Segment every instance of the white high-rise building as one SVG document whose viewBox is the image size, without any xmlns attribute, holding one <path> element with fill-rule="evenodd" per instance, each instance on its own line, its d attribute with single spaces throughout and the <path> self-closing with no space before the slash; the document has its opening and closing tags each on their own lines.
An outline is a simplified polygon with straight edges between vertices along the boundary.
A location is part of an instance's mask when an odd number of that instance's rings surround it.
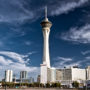
<svg viewBox="0 0 90 90">
<path fill-rule="evenodd" d="M 43 35 L 44 40 L 43 49 L 43 63 L 41 65 L 41 83 L 45 83 L 43 84 L 47 83 L 48 78 L 47 75 L 47 71 L 49 67 L 50 69 L 50 62 L 49 49 L 49 39 L 50 29 L 52 25 L 52 23 L 48 20 L 47 15 L 47 7 L 45 10 L 45 18 L 41 23 Z"/>
<path fill-rule="evenodd" d="M 21 71 L 20 74 L 20 79 L 22 82 L 23 79 L 27 79 L 27 71 Z"/>
<path fill-rule="evenodd" d="M 13 71 L 11 70 L 6 70 L 5 73 L 5 81 L 8 82 L 12 82 L 13 80 Z"/>
</svg>

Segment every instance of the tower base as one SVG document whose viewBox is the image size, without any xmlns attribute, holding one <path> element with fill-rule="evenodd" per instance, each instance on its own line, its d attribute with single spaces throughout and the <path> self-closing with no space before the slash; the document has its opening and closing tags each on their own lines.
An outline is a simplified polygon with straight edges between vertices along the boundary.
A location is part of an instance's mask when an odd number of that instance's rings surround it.
<svg viewBox="0 0 90 90">
<path fill-rule="evenodd" d="M 47 69 L 48 69 L 46 64 L 41 64 L 41 68 L 40 66 L 41 72 L 40 71 L 41 75 L 40 83 L 45 84 L 47 83 Z"/>
<path fill-rule="evenodd" d="M 56 80 L 56 69 L 54 68 L 48 68 L 46 64 L 41 64 L 40 70 L 41 68 L 40 76 L 41 74 L 40 83 L 44 84 L 52 82 L 55 82 Z"/>
</svg>

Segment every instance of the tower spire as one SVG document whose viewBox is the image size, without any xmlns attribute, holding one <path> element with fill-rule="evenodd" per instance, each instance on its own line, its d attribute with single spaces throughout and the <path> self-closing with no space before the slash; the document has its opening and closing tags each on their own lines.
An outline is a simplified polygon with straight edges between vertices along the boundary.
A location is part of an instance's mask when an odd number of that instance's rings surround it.
<svg viewBox="0 0 90 90">
<path fill-rule="evenodd" d="M 48 19 L 47 16 L 47 6 L 45 6 L 45 19 L 47 20 Z"/>
</svg>

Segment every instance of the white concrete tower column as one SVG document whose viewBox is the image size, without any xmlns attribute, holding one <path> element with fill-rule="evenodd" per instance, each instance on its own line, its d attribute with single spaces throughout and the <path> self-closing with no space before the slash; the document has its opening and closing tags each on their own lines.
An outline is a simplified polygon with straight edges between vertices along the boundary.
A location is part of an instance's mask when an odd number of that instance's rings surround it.
<svg viewBox="0 0 90 90">
<path fill-rule="evenodd" d="M 45 9 L 45 18 L 41 23 L 43 35 L 44 40 L 43 49 L 43 64 L 46 64 L 49 69 L 50 67 L 50 61 L 49 48 L 49 39 L 50 29 L 52 25 L 52 23 L 48 20 L 47 15 L 47 6 Z"/>
</svg>

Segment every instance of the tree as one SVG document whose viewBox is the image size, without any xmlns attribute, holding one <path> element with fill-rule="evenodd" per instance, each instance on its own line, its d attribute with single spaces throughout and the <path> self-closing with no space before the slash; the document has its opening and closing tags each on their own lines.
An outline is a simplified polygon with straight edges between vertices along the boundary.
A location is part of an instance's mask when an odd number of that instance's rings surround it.
<svg viewBox="0 0 90 90">
<path fill-rule="evenodd" d="M 58 81 L 57 83 L 53 83 L 52 82 L 51 87 L 61 87 L 61 85 Z"/>
<path fill-rule="evenodd" d="M 50 83 L 47 83 L 46 86 L 48 88 L 50 88 Z"/>
<path fill-rule="evenodd" d="M 40 87 L 44 87 L 44 84 L 40 83 Z"/>
<path fill-rule="evenodd" d="M 76 81 L 75 80 L 72 84 L 73 87 L 78 88 L 79 87 L 79 83 Z"/>
</svg>

